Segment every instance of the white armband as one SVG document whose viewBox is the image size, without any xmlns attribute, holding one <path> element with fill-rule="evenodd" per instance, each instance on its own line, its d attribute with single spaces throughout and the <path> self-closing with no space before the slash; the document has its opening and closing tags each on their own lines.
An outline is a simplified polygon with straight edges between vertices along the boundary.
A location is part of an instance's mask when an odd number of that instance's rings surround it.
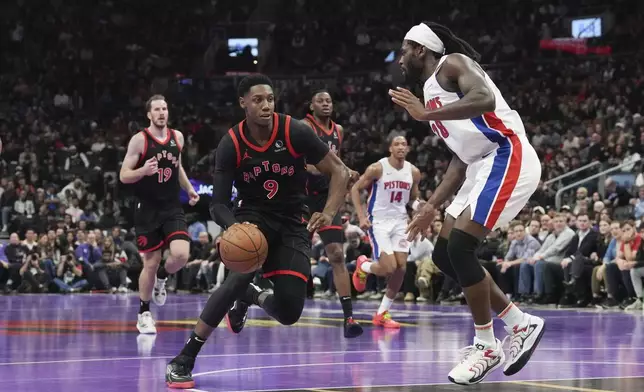
<svg viewBox="0 0 644 392">
<path fill-rule="evenodd" d="M 416 211 L 418 208 L 420 204 L 420 203 L 419 199 L 417 199 L 413 201 L 411 207 L 413 211 Z"/>
</svg>

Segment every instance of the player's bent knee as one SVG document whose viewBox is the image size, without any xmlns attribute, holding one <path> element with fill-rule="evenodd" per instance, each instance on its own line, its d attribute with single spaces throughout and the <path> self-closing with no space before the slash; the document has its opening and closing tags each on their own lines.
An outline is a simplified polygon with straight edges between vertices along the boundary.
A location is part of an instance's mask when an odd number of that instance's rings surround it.
<svg viewBox="0 0 644 392">
<path fill-rule="evenodd" d="M 344 256 L 341 244 L 334 243 L 327 246 L 325 250 L 330 263 L 333 265 L 336 264 L 340 265 L 344 265 Z"/>
<path fill-rule="evenodd" d="M 476 256 L 476 252 L 479 246 L 480 242 L 477 238 L 459 229 L 453 229 L 450 235 L 447 246 L 449 258 L 456 274 L 459 282 L 462 287 L 470 287 L 484 280 L 486 276 L 485 272 L 478 260 Z"/>
<path fill-rule="evenodd" d="M 297 296 L 290 294 L 285 294 L 287 295 L 276 296 L 275 299 L 278 305 L 279 310 L 275 316 L 276 320 L 283 325 L 293 325 L 298 321 L 302 314 L 305 302 L 304 296 Z"/>
<path fill-rule="evenodd" d="M 284 325 L 293 325 L 298 321 L 302 313 L 304 307 L 307 287 L 307 283 L 303 280 L 297 277 L 291 276 L 278 276 L 274 281 L 274 289 L 273 300 L 275 304 L 275 311 L 272 315 L 277 321 Z"/>
<path fill-rule="evenodd" d="M 174 252 L 170 251 L 170 256 L 174 262 L 182 264 L 184 264 L 188 261 L 189 257 L 189 253 L 187 252 L 182 251 Z"/>
<path fill-rule="evenodd" d="M 381 253 L 377 263 L 382 267 L 381 271 L 386 275 L 390 275 L 394 273 L 398 266 L 396 260 L 394 256 L 389 254 Z"/>
<path fill-rule="evenodd" d="M 432 256 L 432 260 L 442 273 L 455 280 L 458 280 L 456 273 L 450 259 L 448 251 L 448 240 L 444 238 L 439 236 L 436 242 Z"/>
</svg>

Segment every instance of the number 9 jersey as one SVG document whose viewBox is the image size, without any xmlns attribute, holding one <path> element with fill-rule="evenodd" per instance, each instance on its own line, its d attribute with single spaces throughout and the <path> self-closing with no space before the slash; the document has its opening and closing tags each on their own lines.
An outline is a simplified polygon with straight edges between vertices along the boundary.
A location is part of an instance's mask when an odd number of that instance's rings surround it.
<svg viewBox="0 0 644 392">
<path fill-rule="evenodd" d="M 289 116 L 275 113 L 273 117 L 273 127 L 268 141 L 263 145 L 259 145 L 252 137 L 245 120 L 230 129 L 217 148 L 215 171 L 234 171 L 234 184 L 237 189 L 237 204 L 235 213 L 248 210 L 259 211 L 294 219 L 301 221 L 302 217 L 309 214 L 305 205 L 307 195 L 306 188 L 308 175 L 305 164 L 316 164 L 325 157 L 329 149 L 308 126 Z"/>
</svg>

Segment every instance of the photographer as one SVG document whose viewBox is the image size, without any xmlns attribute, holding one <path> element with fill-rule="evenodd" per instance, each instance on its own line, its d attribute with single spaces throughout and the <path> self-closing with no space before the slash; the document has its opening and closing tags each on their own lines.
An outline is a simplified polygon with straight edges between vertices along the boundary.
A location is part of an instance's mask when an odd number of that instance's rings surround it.
<svg viewBox="0 0 644 392">
<path fill-rule="evenodd" d="M 26 257 L 20 270 L 19 273 L 22 278 L 22 282 L 17 291 L 21 293 L 41 293 L 45 292 L 45 288 L 50 279 L 50 278 L 41 267 L 40 262 L 40 258 L 37 253 L 33 253 Z"/>
<path fill-rule="evenodd" d="M 53 282 L 62 293 L 71 293 L 80 292 L 89 285 L 89 282 L 83 278 L 83 273 L 82 266 L 76 259 L 73 253 L 70 252 L 62 258 L 57 267 L 56 277 L 54 278 Z"/>
</svg>

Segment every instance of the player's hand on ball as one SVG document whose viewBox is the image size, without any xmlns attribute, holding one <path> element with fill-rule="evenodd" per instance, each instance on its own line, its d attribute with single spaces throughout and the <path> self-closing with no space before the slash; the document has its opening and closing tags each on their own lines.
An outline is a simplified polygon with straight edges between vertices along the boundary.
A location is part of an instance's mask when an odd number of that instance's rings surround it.
<svg viewBox="0 0 644 392">
<path fill-rule="evenodd" d="M 332 223 L 333 217 L 327 213 L 321 212 L 314 213 L 309 221 L 307 228 L 310 232 L 313 232 L 320 228 L 325 226 L 329 226 Z"/>
<path fill-rule="evenodd" d="M 157 173 L 158 167 L 158 162 L 155 158 L 151 158 L 146 161 L 142 167 L 143 175 L 148 176 L 154 175 Z"/>
<path fill-rule="evenodd" d="M 397 87 L 396 89 L 390 89 L 388 94 L 392 97 L 392 101 L 399 106 L 405 109 L 415 120 L 419 121 L 423 121 L 426 112 L 423 103 L 412 93 L 408 90 L 401 87 Z"/>
<path fill-rule="evenodd" d="M 200 199 L 200 197 L 198 193 L 193 189 L 192 189 L 188 192 L 189 200 L 189 204 L 192 206 L 196 205 Z"/>
<path fill-rule="evenodd" d="M 432 205 L 427 203 L 420 208 L 412 220 L 409 224 L 406 232 L 408 233 L 408 240 L 412 241 L 420 234 L 424 234 L 429 226 L 433 222 L 436 215 L 436 211 Z"/>
</svg>

